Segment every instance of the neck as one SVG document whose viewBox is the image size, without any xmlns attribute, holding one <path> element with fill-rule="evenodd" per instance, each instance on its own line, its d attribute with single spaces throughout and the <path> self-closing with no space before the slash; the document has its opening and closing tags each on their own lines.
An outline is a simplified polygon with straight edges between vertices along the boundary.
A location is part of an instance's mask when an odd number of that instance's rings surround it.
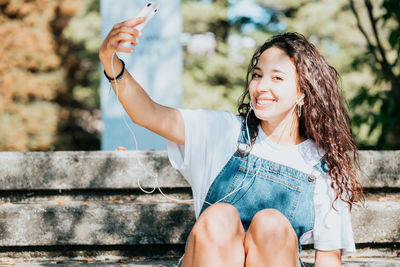
<svg viewBox="0 0 400 267">
<path fill-rule="evenodd" d="M 299 121 L 295 113 L 291 112 L 282 119 L 278 120 L 265 120 L 261 121 L 261 127 L 267 136 L 272 139 L 275 143 L 286 146 L 299 144 L 305 140 L 304 138 L 300 136 L 299 129 Z"/>
</svg>

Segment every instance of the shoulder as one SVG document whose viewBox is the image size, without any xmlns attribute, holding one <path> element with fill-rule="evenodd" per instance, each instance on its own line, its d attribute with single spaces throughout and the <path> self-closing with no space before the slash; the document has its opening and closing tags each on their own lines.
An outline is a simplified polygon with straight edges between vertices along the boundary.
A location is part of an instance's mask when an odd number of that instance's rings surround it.
<svg viewBox="0 0 400 267">
<path fill-rule="evenodd" d="M 324 149 L 320 148 L 318 148 L 315 142 L 311 139 L 308 139 L 302 143 L 299 150 L 300 153 L 304 159 L 311 162 L 315 164 L 318 164 L 322 159 L 326 153 Z"/>
<path fill-rule="evenodd" d="M 316 208 L 316 213 L 319 213 L 318 217 L 319 215 L 326 220 L 327 225 L 332 224 L 336 221 L 327 217 L 331 216 L 339 218 L 342 215 L 350 213 L 349 204 L 343 200 L 339 196 L 336 200 L 337 192 L 331 187 L 332 180 L 329 174 L 324 174 L 319 177 L 316 181 L 314 195 L 314 204 Z M 342 195 L 343 199 L 347 199 L 344 192 Z"/>
<path fill-rule="evenodd" d="M 201 140 L 208 143 L 211 141 L 211 145 L 215 144 L 214 140 L 221 142 L 221 138 L 226 141 L 231 139 L 231 137 L 235 138 L 240 132 L 240 118 L 236 115 L 229 111 L 225 111 L 202 109 L 179 109 L 183 117 L 185 126 L 185 139 L 190 141 L 192 136 L 194 140 L 200 141 Z"/>
<path fill-rule="evenodd" d="M 185 120 L 196 120 L 213 122 L 230 121 L 235 121 L 237 120 L 237 116 L 232 113 L 233 112 L 227 111 L 212 110 L 206 109 L 178 109 L 181 113 Z"/>
</svg>

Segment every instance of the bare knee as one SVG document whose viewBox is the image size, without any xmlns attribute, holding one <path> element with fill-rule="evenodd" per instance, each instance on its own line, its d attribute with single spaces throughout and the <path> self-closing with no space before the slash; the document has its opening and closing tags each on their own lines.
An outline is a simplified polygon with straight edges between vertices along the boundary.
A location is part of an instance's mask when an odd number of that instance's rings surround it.
<svg viewBox="0 0 400 267">
<path fill-rule="evenodd" d="M 265 209 L 258 212 L 253 218 L 248 231 L 245 242 L 245 246 L 254 245 L 260 245 L 264 246 L 273 245 L 273 247 L 278 248 L 289 245 L 297 245 L 297 237 L 295 232 L 289 221 L 282 213 L 277 210 L 273 209 Z"/>
<path fill-rule="evenodd" d="M 195 224 L 192 231 L 193 238 L 195 242 L 202 242 L 213 243 L 217 246 L 223 246 L 235 239 L 240 238 L 244 241 L 244 230 L 241 223 L 239 214 L 235 207 L 229 204 L 223 203 L 218 203 L 211 206 L 204 211 Z"/>
</svg>

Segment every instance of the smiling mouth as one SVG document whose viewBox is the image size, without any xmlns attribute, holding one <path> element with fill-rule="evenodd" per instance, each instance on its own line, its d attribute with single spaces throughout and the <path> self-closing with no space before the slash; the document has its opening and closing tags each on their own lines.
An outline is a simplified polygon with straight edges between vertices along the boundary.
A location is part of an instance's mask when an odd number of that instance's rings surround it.
<svg viewBox="0 0 400 267">
<path fill-rule="evenodd" d="M 256 99 L 257 104 L 262 104 L 260 105 L 266 104 L 268 104 L 274 102 L 276 101 L 273 99 Z"/>
</svg>

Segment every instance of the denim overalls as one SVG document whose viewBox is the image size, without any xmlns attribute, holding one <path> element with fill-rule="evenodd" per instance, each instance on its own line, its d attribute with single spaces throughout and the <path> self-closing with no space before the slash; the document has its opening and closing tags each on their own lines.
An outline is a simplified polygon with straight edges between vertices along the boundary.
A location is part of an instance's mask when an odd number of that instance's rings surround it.
<svg viewBox="0 0 400 267">
<path fill-rule="evenodd" d="M 300 239 L 301 235 L 313 229 L 315 216 L 313 199 L 314 195 L 315 181 L 316 177 L 299 171 L 290 167 L 269 161 L 247 153 L 240 152 L 238 148 L 215 179 L 208 192 L 200 214 L 208 207 L 210 203 L 222 202 L 231 204 L 238 210 L 244 228 L 246 232 L 254 215 L 259 211 L 265 209 L 275 209 L 281 212 L 290 222 L 297 235 L 299 243 L 299 255 L 301 250 Z M 241 131 L 238 141 L 238 147 L 242 147 L 248 144 L 245 125 L 243 125 Z M 328 170 L 325 162 L 322 159 L 314 168 L 321 173 L 327 173 Z M 300 258 L 300 266 L 304 266 Z"/>
</svg>

